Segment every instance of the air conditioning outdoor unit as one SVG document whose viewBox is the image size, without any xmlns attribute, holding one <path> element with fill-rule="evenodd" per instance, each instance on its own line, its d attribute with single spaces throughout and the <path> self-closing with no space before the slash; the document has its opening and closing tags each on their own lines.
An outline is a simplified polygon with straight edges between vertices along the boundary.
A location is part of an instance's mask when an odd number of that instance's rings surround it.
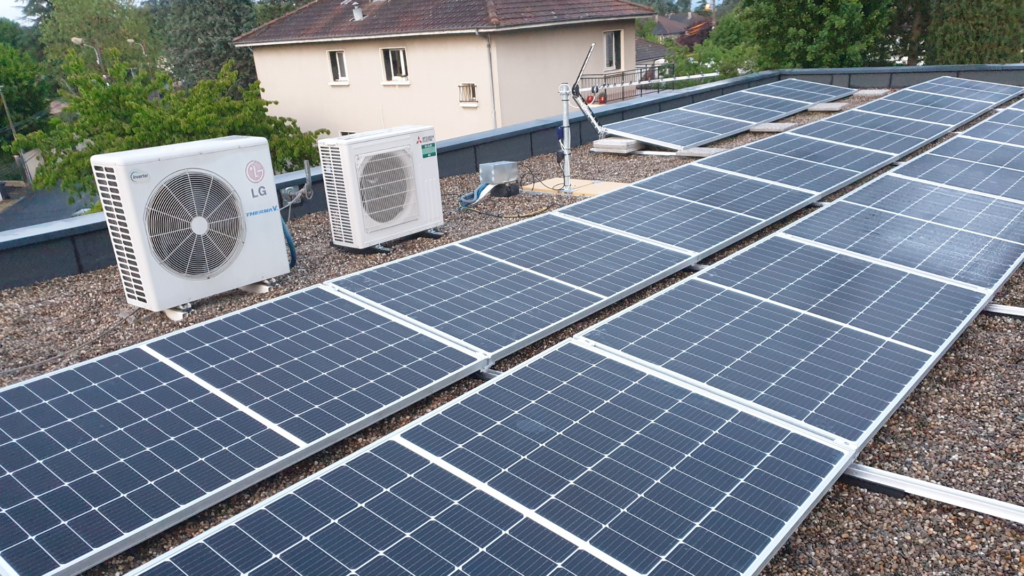
<svg viewBox="0 0 1024 576">
<path fill-rule="evenodd" d="M 166 311 L 208 296 L 253 285 L 287 273 L 289 268 L 268 144 L 265 138 L 236 136 L 93 156 L 91 162 L 128 303 L 153 311 Z"/>
<path fill-rule="evenodd" d="M 319 150 L 332 232 L 332 242 L 335 246 L 360 251 L 388 252 L 380 243 L 412 235 L 440 236 L 433 228 L 443 224 L 443 219 L 434 133 L 433 128 L 426 126 L 405 126 L 319 140 Z"/>
</svg>

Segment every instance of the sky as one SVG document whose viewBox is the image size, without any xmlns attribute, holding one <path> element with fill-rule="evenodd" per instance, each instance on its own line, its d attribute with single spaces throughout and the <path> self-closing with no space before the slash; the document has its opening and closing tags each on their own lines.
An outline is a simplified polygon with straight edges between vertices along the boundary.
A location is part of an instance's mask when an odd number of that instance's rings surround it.
<svg viewBox="0 0 1024 576">
<path fill-rule="evenodd" d="M 18 0 L 0 0 L 0 17 L 7 18 L 18 22 L 22 15 L 22 3 Z"/>
</svg>

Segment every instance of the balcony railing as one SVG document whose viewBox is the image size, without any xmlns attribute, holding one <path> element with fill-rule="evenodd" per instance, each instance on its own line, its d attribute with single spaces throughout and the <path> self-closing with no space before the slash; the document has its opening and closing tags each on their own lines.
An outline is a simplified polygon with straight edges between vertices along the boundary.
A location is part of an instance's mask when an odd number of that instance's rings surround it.
<svg viewBox="0 0 1024 576">
<path fill-rule="evenodd" d="M 601 74 L 586 74 L 581 77 L 580 88 L 584 97 L 592 97 L 592 103 L 600 104 L 626 100 L 647 94 L 658 93 L 665 90 L 677 89 L 701 83 L 701 80 L 657 82 L 658 79 L 671 79 L 676 77 L 675 65 L 670 63 L 660 65 L 638 66 L 633 70 Z M 638 86 L 630 86 L 640 82 L 649 82 Z M 593 91 L 596 86 L 598 91 Z"/>
</svg>

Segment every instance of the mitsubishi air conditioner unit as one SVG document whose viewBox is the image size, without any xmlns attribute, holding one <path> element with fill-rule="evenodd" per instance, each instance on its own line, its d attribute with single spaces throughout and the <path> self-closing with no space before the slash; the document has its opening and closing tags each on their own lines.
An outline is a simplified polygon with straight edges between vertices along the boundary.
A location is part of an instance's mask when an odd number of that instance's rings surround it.
<svg viewBox="0 0 1024 576">
<path fill-rule="evenodd" d="M 434 132 L 429 126 L 405 126 L 319 140 L 319 149 L 334 246 L 360 251 L 388 252 L 380 243 L 413 235 L 440 236 L 433 228 L 443 224 L 443 218 Z"/>
<path fill-rule="evenodd" d="M 216 139 L 92 156 L 91 163 L 128 303 L 151 310 L 164 311 L 231 289 L 249 287 L 290 271 L 267 139 L 255 137 L 231 136 Z"/>
</svg>

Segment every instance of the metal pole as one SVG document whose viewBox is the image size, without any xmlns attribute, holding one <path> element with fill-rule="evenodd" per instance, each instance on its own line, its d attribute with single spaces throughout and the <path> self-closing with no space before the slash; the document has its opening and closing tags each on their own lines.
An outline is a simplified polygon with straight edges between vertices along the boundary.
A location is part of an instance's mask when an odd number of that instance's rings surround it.
<svg viewBox="0 0 1024 576">
<path fill-rule="evenodd" d="M 24 150 L 19 149 L 19 163 L 25 181 L 30 189 L 32 188 L 32 179 L 25 161 L 24 154 Z M 0 101 L 2 101 L 3 106 L 13 137 L 16 138 L 17 134 L 14 124 L 12 120 L 3 90 L 3 86 L 0 86 Z"/>
<path fill-rule="evenodd" d="M 571 131 L 569 117 L 569 100 L 571 93 L 571 87 L 567 84 L 561 84 L 559 87 L 559 93 L 561 97 L 563 108 L 563 119 L 562 130 L 563 128 L 561 147 L 564 155 L 563 166 L 563 185 L 562 192 L 573 192 L 571 185 L 571 170 L 570 166 L 571 152 Z"/>
</svg>

